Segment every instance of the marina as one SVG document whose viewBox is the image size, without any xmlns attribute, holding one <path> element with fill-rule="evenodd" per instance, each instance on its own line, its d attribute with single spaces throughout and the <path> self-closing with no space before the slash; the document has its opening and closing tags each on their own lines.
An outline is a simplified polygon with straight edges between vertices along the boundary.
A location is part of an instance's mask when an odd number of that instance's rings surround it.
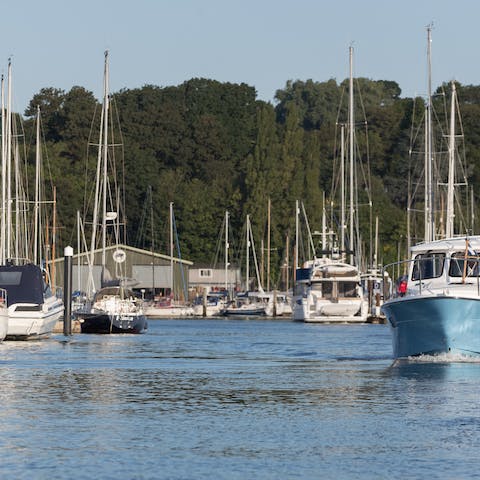
<svg viewBox="0 0 480 480">
<path fill-rule="evenodd" d="M 389 329 L 383 325 L 317 325 L 273 319 L 244 320 L 240 319 L 162 319 L 149 321 L 148 335 L 55 335 L 40 342 L 2 342 L 0 379 L 2 383 L 0 419 L 2 424 L 0 478 L 108 478 L 229 479 L 386 478 L 427 477 L 432 478 L 476 478 L 477 429 L 480 419 L 476 398 L 480 363 L 457 356 L 393 362 Z"/>
<path fill-rule="evenodd" d="M 480 75 L 475 52 L 479 5 L 453 9 L 442 0 L 401 4 L 345 2 L 179 2 L 83 2 L 80 8 L 28 1 L 9 4 L 5 15 L 0 106 L 0 480 L 151 480 L 478 479 L 480 344 Z"/>
</svg>

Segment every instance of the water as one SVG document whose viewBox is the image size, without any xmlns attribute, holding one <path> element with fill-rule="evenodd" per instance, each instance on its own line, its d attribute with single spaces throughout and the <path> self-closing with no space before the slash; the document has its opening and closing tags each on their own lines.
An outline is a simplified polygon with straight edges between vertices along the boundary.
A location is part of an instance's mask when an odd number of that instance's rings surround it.
<svg viewBox="0 0 480 480">
<path fill-rule="evenodd" d="M 40 342 L 4 342 L 0 347 L 0 479 L 234 479 L 387 478 L 477 478 L 480 425 L 478 394 L 480 364 L 460 358 L 424 359 L 394 364 L 388 327 L 380 325 L 312 325 L 282 320 L 222 320 L 152 320 L 145 335 L 75 335 L 68 341 L 61 334 Z"/>
</svg>

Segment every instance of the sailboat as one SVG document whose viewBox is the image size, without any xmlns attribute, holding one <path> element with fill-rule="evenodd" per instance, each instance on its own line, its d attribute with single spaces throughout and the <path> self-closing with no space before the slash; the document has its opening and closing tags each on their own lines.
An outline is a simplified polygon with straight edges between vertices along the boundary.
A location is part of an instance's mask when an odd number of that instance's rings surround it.
<svg viewBox="0 0 480 480">
<path fill-rule="evenodd" d="M 174 318 L 185 317 L 194 315 L 194 311 L 193 307 L 180 300 L 174 298 L 174 248 L 175 244 L 174 240 L 175 220 L 173 209 L 173 202 L 170 202 L 169 209 L 170 239 L 170 276 L 169 280 L 170 288 L 170 293 L 167 297 L 153 299 L 153 301 L 145 305 L 145 315 L 150 318 Z"/>
<path fill-rule="evenodd" d="M 382 309 L 388 320 L 392 334 L 393 352 L 395 358 L 401 358 L 422 355 L 457 354 L 464 356 L 480 356 L 480 270 L 479 266 L 480 236 L 471 236 L 467 235 L 455 236 L 454 225 L 455 211 L 454 207 L 455 193 L 455 120 L 456 90 L 453 81 L 451 103 L 448 156 L 447 208 L 445 238 L 437 239 L 437 230 L 435 224 L 433 189 L 432 107 L 430 59 L 431 55 L 431 27 L 427 27 L 428 49 L 429 82 L 428 101 L 426 106 L 425 165 L 425 241 L 410 248 L 410 258 L 400 264 L 407 268 L 407 288 L 385 302 Z M 393 264 L 384 268 L 395 267 L 399 264 Z"/>
<path fill-rule="evenodd" d="M 131 282 L 125 277 L 124 268 L 126 257 L 125 252 L 117 247 L 113 253 L 116 274 L 113 278 L 107 268 L 106 256 L 107 238 L 107 230 L 113 231 L 114 244 L 119 245 L 120 223 L 120 198 L 113 172 L 109 176 L 109 166 L 114 161 L 113 156 L 109 150 L 110 145 L 108 136 L 110 132 L 109 123 L 110 106 L 109 89 L 109 69 L 108 52 L 105 52 L 103 102 L 99 138 L 93 215 L 91 245 L 89 260 L 89 290 L 94 292 L 94 297 L 81 308 L 75 312 L 76 317 L 80 322 L 82 333 L 141 333 L 147 329 L 147 323 L 141 300 L 135 297 L 130 287 Z M 93 276 L 93 269 L 97 237 L 98 232 L 101 236 L 102 245 L 101 258 L 101 287 L 96 291 Z"/>
<path fill-rule="evenodd" d="M 224 229 L 224 289 L 206 292 L 197 299 L 193 307 L 195 316 L 211 317 L 220 316 L 228 304 L 229 284 L 229 247 L 229 212 L 226 211 L 223 225 Z"/>
<path fill-rule="evenodd" d="M 27 227 L 28 223 L 25 191 L 23 187 L 20 169 L 19 152 L 11 108 L 11 62 L 8 64 L 8 96 L 7 109 L 3 108 L 4 102 L 4 89 L 2 81 L 2 203 L 7 208 L 2 208 L 1 224 L 0 273 L 0 338 L 15 339 L 28 339 L 45 337 L 51 334 L 57 321 L 62 317 L 64 308 L 63 301 L 52 292 L 48 271 L 44 268 L 46 261 L 37 248 L 41 243 L 42 229 L 40 225 L 42 200 L 41 189 L 40 108 L 37 109 L 36 176 L 34 211 L 34 222 L 33 242 L 34 246 L 33 261 L 29 247 L 29 237 L 31 233 Z"/>
<path fill-rule="evenodd" d="M 327 249 L 325 200 L 322 217 L 322 256 L 317 258 L 304 208 L 304 215 L 307 225 L 311 245 L 315 258 L 306 261 L 302 266 L 296 265 L 295 292 L 293 311 L 294 320 L 319 323 L 363 323 L 367 320 L 368 306 L 361 283 L 361 277 L 359 267 L 360 261 L 359 246 L 358 235 L 355 223 L 354 146 L 353 50 L 351 46 L 349 52 L 350 75 L 349 80 L 349 156 L 350 163 L 349 174 L 349 189 L 350 203 L 349 230 L 350 250 L 346 249 L 345 229 L 347 225 L 345 211 L 345 190 L 344 185 L 345 177 L 344 154 L 344 126 L 341 127 L 341 205 L 340 236 L 341 240 L 340 251 L 334 252 L 333 246 Z M 296 210 L 296 224 L 297 238 L 299 229 L 298 224 L 299 209 L 297 201 Z M 350 262 L 346 261 L 345 256 L 349 252 L 350 256 Z M 295 244 L 298 249 L 298 237 Z M 298 262 L 298 250 L 295 256 Z"/>
<path fill-rule="evenodd" d="M 245 273 L 246 277 L 245 284 L 245 292 L 237 293 L 236 297 L 221 311 L 222 315 L 227 316 L 262 316 L 266 314 L 268 299 L 257 298 L 260 295 L 265 293 L 260 282 L 260 278 L 258 265 L 250 220 L 250 216 L 246 215 L 246 265 Z M 250 247 L 252 249 L 258 287 L 258 291 L 250 291 Z"/>
</svg>

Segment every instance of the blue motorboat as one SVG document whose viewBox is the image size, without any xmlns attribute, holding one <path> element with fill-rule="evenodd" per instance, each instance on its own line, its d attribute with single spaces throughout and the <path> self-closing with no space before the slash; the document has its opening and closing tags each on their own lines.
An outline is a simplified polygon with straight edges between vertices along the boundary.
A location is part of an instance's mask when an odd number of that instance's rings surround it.
<svg viewBox="0 0 480 480">
<path fill-rule="evenodd" d="M 398 272 L 402 263 L 406 266 L 408 271 L 406 292 L 395 292 L 393 296 L 384 303 L 382 310 L 388 321 L 392 332 L 393 352 L 396 358 L 423 355 L 435 355 L 449 353 L 470 356 L 480 356 L 480 282 L 479 269 L 480 236 L 456 237 L 419 244 L 411 248 L 411 260 L 394 264 Z M 384 268 L 394 267 L 393 264 Z"/>
</svg>

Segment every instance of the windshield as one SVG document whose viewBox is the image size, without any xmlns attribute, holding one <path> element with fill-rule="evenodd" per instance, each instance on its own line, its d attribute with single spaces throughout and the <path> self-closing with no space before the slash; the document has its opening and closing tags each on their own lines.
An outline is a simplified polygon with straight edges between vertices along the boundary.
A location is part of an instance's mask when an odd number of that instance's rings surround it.
<svg viewBox="0 0 480 480">
<path fill-rule="evenodd" d="M 415 257 L 415 261 L 412 273 L 412 280 L 422 280 L 440 277 L 443 273 L 443 269 L 445 257 L 445 253 L 432 253 L 428 252 L 424 254 L 420 254 Z"/>
</svg>

